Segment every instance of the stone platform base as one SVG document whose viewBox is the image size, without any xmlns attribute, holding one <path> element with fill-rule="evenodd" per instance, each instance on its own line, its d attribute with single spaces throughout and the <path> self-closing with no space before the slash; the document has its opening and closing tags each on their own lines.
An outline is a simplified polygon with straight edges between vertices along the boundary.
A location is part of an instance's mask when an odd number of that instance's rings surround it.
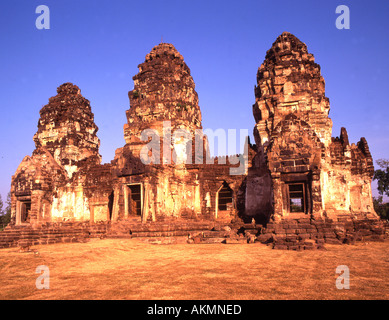
<svg viewBox="0 0 389 320">
<path fill-rule="evenodd" d="M 178 221 L 162 222 L 137 223 L 126 221 L 116 222 L 112 224 L 109 230 L 105 236 L 108 238 L 137 238 L 152 243 L 162 244 L 175 243 L 203 244 L 218 243 L 247 243 L 255 240 L 255 235 L 259 234 L 260 226 L 243 224 L 240 220 L 229 222 L 224 222 L 211 220 L 207 221 L 183 220 Z M 251 230 L 250 234 L 246 231 Z"/>
<path fill-rule="evenodd" d="M 88 240 L 90 236 L 88 225 L 84 223 L 48 223 L 37 227 L 33 227 L 29 225 L 21 226 L 7 226 L 0 234 L 0 248 L 17 247 L 26 248 L 34 245 L 60 243 L 79 242 L 84 242 Z"/>
<path fill-rule="evenodd" d="M 0 248 L 16 247 L 27 248 L 34 245 L 76 242 L 85 242 L 92 238 L 108 238 L 113 239 L 134 238 L 155 244 L 172 244 L 177 243 L 200 244 L 222 243 L 227 244 L 252 243 L 260 243 L 268 245 L 275 249 L 304 250 L 321 249 L 326 244 L 352 244 L 358 241 L 382 241 L 387 238 L 389 230 L 388 223 L 377 219 L 347 219 L 339 218 L 335 221 L 330 219 L 315 219 L 303 218 L 301 219 L 287 219 L 276 222 L 269 222 L 266 226 L 244 223 L 240 220 L 232 221 L 230 223 L 210 220 L 206 221 L 186 220 L 142 223 L 137 219 L 114 222 L 106 222 L 90 224 L 86 222 L 73 222 L 45 223 L 38 226 L 8 226 L 4 231 L 0 232 Z"/>
<path fill-rule="evenodd" d="M 256 239 L 261 242 L 268 245 L 275 249 L 304 250 L 320 249 L 324 247 L 324 244 L 353 244 L 357 241 L 382 241 L 388 237 L 389 226 L 387 221 L 376 219 L 355 219 L 339 217 L 335 220 L 331 219 L 312 219 L 308 218 L 296 219 L 287 219 L 276 222 L 269 222 L 266 227 L 261 229 L 261 233 Z"/>
<path fill-rule="evenodd" d="M 88 222 L 70 222 L 44 223 L 40 225 L 7 226 L 5 230 L 0 233 L 0 248 L 18 247 L 27 248 L 36 245 L 59 243 L 80 242 L 85 242 L 92 238 L 109 238 L 113 239 L 128 238 L 135 238 L 154 243 L 221 243 L 227 236 L 233 232 L 237 232 L 239 226 L 231 228 L 233 224 L 229 224 L 212 221 L 197 221 L 191 220 L 142 223 L 137 219 L 114 222 L 104 222 L 91 224 Z"/>
</svg>

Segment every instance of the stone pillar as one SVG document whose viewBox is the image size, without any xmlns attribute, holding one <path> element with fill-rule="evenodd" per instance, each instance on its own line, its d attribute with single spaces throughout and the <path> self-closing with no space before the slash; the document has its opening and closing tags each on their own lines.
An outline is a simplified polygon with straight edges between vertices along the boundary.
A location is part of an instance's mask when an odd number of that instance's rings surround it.
<svg viewBox="0 0 389 320">
<path fill-rule="evenodd" d="M 89 207 L 90 211 L 90 224 L 94 224 L 95 220 L 94 222 L 94 205 L 90 203 Z"/>
<path fill-rule="evenodd" d="M 215 211 L 214 218 L 217 219 L 218 217 L 218 204 L 219 192 L 222 187 L 222 185 L 217 191 L 215 197 Z"/>
<path fill-rule="evenodd" d="M 196 216 L 202 215 L 201 214 L 201 206 L 200 189 L 200 185 L 198 180 L 195 180 L 194 193 L 194 212 Z"/>
<path fill-rule="evenodd" d="M 273 187 L 273 206 L 274 210 L 273 219 L 276 221 L 280 221 L 284 214 L 283 201 L 282 184 L 279 173 L 272 173 Z"/>
<path fill-rule="evenodd" d="M 144 185 L 143 200 L 143 206 L 142 211 L 141 220 L 143 223 L 147 222 L 149 215 L 150 212 L 149 207 L 149 187 L 150 189 L 148 182 L 144 182 L 143 187 Z"/>
<path fill-rule="evenodd" d="M 32 207 L 33 205 L 36 207 L 36 217 L 35 222 L 39 222 L 38 223 L 43 220 L 43 209 L 42 200 L 44 196 L 44 191 L 38 191 L 38 190 L 34 192 L 35 194 L 35 203 L 33 204 L 32 202 Z"/>
<path fill-rule="evenodd" d="M 16 200 L 15 209 L 16 209 L 15 212 L 15 225 L 20 225 L 21 223 L 21 202 L 18 200 Z"/>
<path fill-rule="evenodd" d="M 114 190 L 114 196 L 112 212 L 112 221 L 117 221 L 119 217 L 119 201 L 120 191 L 120 187 L 115 187 Z"/>
<path fill-rule="evenodd" d="M 129 208 L 128 197 L 129 193 L 128 186 L 125 184 L 123 184 L 122 189 L 123 187 L 124 203 L 124 219 L 127 219 L 129 215 Z"/>
<path fill-rule="evenodd" d="M 29 214 L 29 220 L 30 224 L 35 224 L 38 220 L 40 201 L 40 191 L 38 190 L 33 190 L 31 193 L 31 208 Z"/>
<path fill-rule="evenodd" d="M 314 218 L 321 218 L 323 214 L 322 197 L 321 190 L 321 186 L 320 171 L 319 171 L 312 173 L 311 195 L 311 199 L 312 207 L 311 216 Z"/>
</svg>

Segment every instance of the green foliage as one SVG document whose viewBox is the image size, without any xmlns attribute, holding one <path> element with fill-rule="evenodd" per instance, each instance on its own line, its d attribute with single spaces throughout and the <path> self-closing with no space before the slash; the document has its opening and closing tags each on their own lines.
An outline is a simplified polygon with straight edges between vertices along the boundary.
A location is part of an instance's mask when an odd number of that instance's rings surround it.
<svg viewBox="0 0 389 320">
<path fill-rule="evenodd" d="M 373 200 L 374 208 L 377 214 L 383 219 L 389 220 L 389 203 L 383 203 L 383 198 L 384 197 L 380 196 L 377 198 L 374 197 Z"/>
<path fill-rule="evenodd" d="M 4 230 L 2 229 L 10 222 L 11 218 L 11 196 L 10 191 L 7 196 L 6 205 L 5 210 L 3 210 L 3 202 L 0 194 L 0 230 Z"/>
<path fill-rule="evenodd" d="M 375 162 L 382 168 L 388 168 L 389 166 L 389 160 L 385 159 L 379 159 Z"/>
<path fill-rule="evenodd" d="M 3 216 L 4 212 L 3 207 L 4 206 L 3 203 L 2 198 L 0 193 L 0 216 Z"/>
<path fill-rule="evenodd" d="M 380 159 L 375 162 L 383 169 L 379 169 L 375 170 L 373 180 L 377 180 L 378 186 L 378 191 L 380 195 L 385 195 L 389 196 L 389 160 L 384 159 Z"/>
</svg>

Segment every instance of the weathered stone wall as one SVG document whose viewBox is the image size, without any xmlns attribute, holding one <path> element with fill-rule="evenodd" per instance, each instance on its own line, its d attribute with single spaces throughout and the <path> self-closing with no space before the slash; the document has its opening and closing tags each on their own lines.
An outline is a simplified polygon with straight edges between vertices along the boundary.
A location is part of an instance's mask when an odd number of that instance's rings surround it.
<svg viewBox="0 0 389 320">
<path fill-rule="evenodd" d="M 100 142 L 96 135 L 98 129 L 94 122 L 89 101 L 82 96 L 78 87 L 70 83 L 66 83 L 57 88 L 57 95 L 49 99 L 49 103 L 40 110 L 40 118 L 38 122 L 38 130 L 34 137 L 36 148 L 31 156 L 26 156 L 13 176 L 11 185 L 12 205 L 11 215 L 13 224 L 37 224 L 49 221 L 90 221 L 90 211 L 89 200 L 85 193 L 85 175 L 91 167 L 100 165 L 101 157 L 98 152 Z"/>
<path fill-rule="evenodd" d="M 273 249 L 303 250 L 322 249 L 325 244 L 353 244 L 357 241 L 383 241 L 387 238 L 388 224 L 384 221 L 377 219 L 352 219 L 349 214 L 345 216 L 339 216 L 335 219 L 325 218 L 313 219 L 307 218 L 289 219 L 282 219 L 276 222 L 269 222 L 265 227 L 261 229 L 257 239 L 259 242 L 270 245 Z"/>
<path fill-rule="evenodd" d="M 256 102 L 253 107 L 253 112 L 256 123 L 256 130 L 258 134 L 256 142 L 259 145 L 264 145 L 271 139 L 271 135 L 278 123 L 291 114 L 298 114 L 298 118 L 310 124 L 313 130 L 318 136 L 320 140 L 327 147 L 331 141 L 331 135 L 332 121 L 328 118 L 329 110 L 329 99 L 325 97 L 325 83 L 323 78 L 320 73 L 320 66 L 315 63 L 313 55 L 308 52 L 307 46 L 293 35 L 285 31 L 283 34 L 279 36 L 267 52 L 265 60 L 258 70 L 257 77 L 257 85 L 255 89 Z"/>
<path fill-rule="evenodd" d="M 374 172 L 372 158 L 366 141 L 363 137 L 357 144 L 349 144 L 347 132 L 345 128 L 342 127 L 340 137 L 332 138 L 332 142 L 330 146 L 330 158 L 324 163 L 321 177 L 323 188 L 323 196 L 325 209 L 328 215 L 334 215 L 346 212 L 350 212 L 354 214 L 362 213 L 374 216 L 374 209 L 372 199 L 371 183 Z"/>
<path fill-rule="evenodd" d="M 253 106 L 253 112 L 256 123 L 254 130 L 257 146 L 257 159 L 253 170 L 249 171 L 248 198 L 246 202 L 252 203 L 250 215 L 259 214 L 270 207 L 272 211 L 271 217 L 276 220 L 286 217 L 294 218 L 298 216 L 318 217 L 335 216 L 339 214 L 355 214 L 375 215 L 372 203 L 371 184 L 372 175 L 374 170 L 372 160 L 366 140 L 363 137 L 357 146 L 349 144 L 346 130 L 342 128 L 340 138 L 332 138 L 332 121 L 328 116 L 330 108 L 329 100 L 325 95 L 325 84 L 320 72 L 320 67 L 314 60 L 313 55 L 308 52 L 306 45 L 290 33 L 284 32 L 272 45 L 257 73 L 257 85 L 255 89 L 256 102 Z M 296 184 L 301 189 L 303 208 L 297 213 L 292 210 L 292 199 L 297 201 L 291 191 Z M 257 195 L 258 183 L 263 185 L 263 193 L 271 197 L 271 204 L 259 200 Z M 265 184 L 271 177 L 271 184 Z"/>
<path fill-rule="evenodd" d="M 239 178 L 231 175 L 229 169 L 238 166 L 229 164 L 228 160 L 214 158 L 207 164 L 210 157 L 207 138 L 202 131 L 200 109 L 193 79 L 183 58 L 171 44 L 161 43 L 153 48 L 139 67 L 139 73 L 133 77 L 134 89 L 129 92 L 130 108 L 126 113 L 127 121 L 124 127 L 125 146 L 117 150 L 113 162 L 117 176 L 114 193 L 118 199 L 113 216 L 117 219 L 127 218 L 130 214 L 131 199 L 128 198 L 131 186 L 138 183 L 142 190 L 142 221 L 159 221 L 169 219 L 230 219 L 237 214 L 236 203 L 232 204 L 229 209 L 218 212 L 218 192 L 224 181 L 234 190 L 240 187 L 237 181 L 242 181 L 245 171 L 244 169 Z M 142 133 L 154 132 L 154 135 L 142 141 Z M 153 141 L 157 144 L 150 148 Z"/>
<path fill-rule="evenodd" d="M 68 241 L 72 236 L 71 223 L 80 223 L 90 235 L 105 235 L 122 229 L 128 233 L 131 229 L 148 234 L 181 234 L 189 230 L 199 230 L 201 223 L 215 222 L 214 229 L 202 232 L 201 238 L 218 242 L 225 234 L 230 242 L 246 233 L 244 241 L 254 242 L 252 233 L 262 232 L 259 241 L 271 239 L 280 246 L 309 248 L 314 241 L 316 246 L 323 242 L 345 242 L 361 228 L 381 238 L 382 228 L 375 227 L 378 221 L 372 204 L 371 181 L 374 172 L 373 161 L 366 141 L 363 137 L 356 145 L 349 143 L 346 129 L 342 128 L 339 137 L 332 138 L 332 122 L 329 116 L 329 100 L 325 95 L 325 84 L 318 65 L 304 43 L 286 31 L 276 39 L 258 70 L 253 113 L 256 123 L 254 130 L 255 146 L 247 141 L 245 155 L 210 158 L 208 138 L 203 131 L 198 97 L 190 70 L 179 52 L 170 44 L 162 43 L 154 47 L 139 66 L 139 73 L 133 77 L 135 87 L 129 93 L 130 107 L 126 112 L 127 122 L 124 126 L 125 145 L 116 150 L 114 159 L 108 164 L 101 164 L 96 126 L 89 101 L 81 95 L 80 88 L 67 82 L 57 89 L 57 95 L 49 99 L 49 103 L 41 109 L 37 132 L 34 137 L 36 148 L 31 156 L 25 156 L 12 179 L 11 200 L 12 224 L 4 243 L 33 239 L 54 227 L 52 241 Z M 20 227 L 33 229 L 23 239 L 12 233 Z M 69 222 L 66 230 L 58 231 L 56 223 Z M 229 226 L 221 230 L 221 223 Z M 116 226 L 111 231 L 111 222 Z M 243 222 L 245 230 L 239 227 Z"/>
<path fill-rule="evenodd" d="M 59 165 L 63 166 L 67 173 L 70 179 L 73 173 L 77 171 L 79 166 L 83 166 L 85 161 L 89 161 L 95 163 L 101 163 L 101 157 L 98 152 L 100 142 L 96 135 L 98 129 L 94 122 L 89 101 L 82 96 L 79 88 L 71 83 L 66 83 L 57 88 L 57 95 L 49 99 L 49 103 L 40 110 L 40 118 L 38 124 L 38 131 L 34 136 L 34 140 L 37 148 L 44 147 L 50 152 Z"/>
</svg>

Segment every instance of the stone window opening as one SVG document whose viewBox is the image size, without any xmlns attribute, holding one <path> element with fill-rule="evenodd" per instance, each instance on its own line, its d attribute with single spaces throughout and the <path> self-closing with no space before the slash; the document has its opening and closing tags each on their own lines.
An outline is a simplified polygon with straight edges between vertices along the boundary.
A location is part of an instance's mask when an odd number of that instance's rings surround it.
<svg viewBox="0 0 389 320">
<path fill-rule="evenodd" d="M 304 183 L 291 183 L 289 184 L 288 184 L 289 206 L 289 212 L 294 213 L 307 213 L 306 196 L 306 188 Z"/>
<path fill-rule="evenodd" d="M 219 211 L 223 211 L 227 210 L 232 209 L 233 201 L 233 192 L 232 190 L 226 182 L 223 182 L 223 184 L 219 191 L 218 192 L 218 209 Z"/>
</svg>

